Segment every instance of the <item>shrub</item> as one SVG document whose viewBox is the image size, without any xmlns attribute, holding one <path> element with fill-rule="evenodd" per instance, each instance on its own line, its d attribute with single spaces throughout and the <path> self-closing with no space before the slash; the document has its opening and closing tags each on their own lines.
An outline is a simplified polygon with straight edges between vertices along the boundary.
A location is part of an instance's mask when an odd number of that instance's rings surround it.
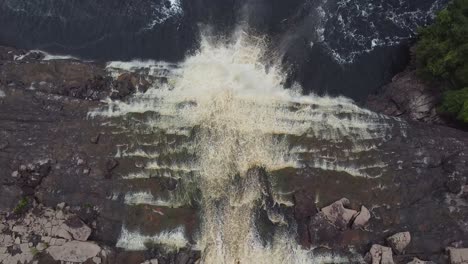
<svg viewBox="0 0 468 264">
<path fill-rule="evenodd" d="M 38 249 L 34 247 L 33 247 L 29 249 L 31 250 L 30 251 L 33 256 L 35 256 L 40 253 Z"/>
<path fill-rule="evenodd" d="M 453 90 L 445 92 L 442 102 L 438 110 L 442 113 L 447 114 L 456 118 L 457 120 L 468 123 L 468 88 L 457 90 Z"/>
<path fill-rule="evenodd" d="M 27 197 L 23 197 L 18 203 L 14 209 L 13 211 L 15 214 L 19 214 L 23 212 L 23 210 L 25 210 L 28 205 L 28 201 L 29 202 Z"/>
<path fill-rule="evenodd" d="M 468 0 L 453 0 L 447 7 L 438 13 L 434 24 L 420 30 L 420 38 L 416 46 L 416 57 L 418 64 L 418 72 L 423 78 L 434 81 L 441 81 L 447 84 L 448 90 L 444 92 L 442 103 L 438 108 L 439 112 L 450 116 L 460 121 L 468 123 L 468 88 L 459 89 L 463 87 L 468 87 Z"/>
<path fill-rule="evenodd" d="M 420 30 L 420 38 L 416 46 L 416 56 L 419 66 L 419 73 L 424 77 L 431 79 L 446 81 L 454 88 L 468 87 L 468 0 L 453 0 L 446 9 L 440 11 L 436 18 L 435 23 L 427 27 Z"/>
</svg>

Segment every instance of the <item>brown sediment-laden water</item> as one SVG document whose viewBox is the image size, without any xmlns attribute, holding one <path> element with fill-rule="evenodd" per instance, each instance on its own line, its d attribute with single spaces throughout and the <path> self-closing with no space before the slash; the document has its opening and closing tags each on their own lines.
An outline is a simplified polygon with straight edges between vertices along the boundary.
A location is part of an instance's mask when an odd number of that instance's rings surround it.
<svg viewBox="0 0 468 264">
<path fill-rule="evenodd" d="M 121 175 L 122 179 L 129 182 L 165 178 L 178 182 L 182 188 L 166 193 L 156 193 L 148 188 L 122 193 L 116 192 L 113 197 L 123 196 L 122 202 L 133 205 L 145 204 L 160 207 L 180 207 L 196 205 L 199 210 L 199 226 L 193 234 L 187 234 L 183 225 L 151 235 L 129 230 L 123 225 L 117 246 L 129 249 L 144 249 L 148 241 L 175 249 L 189 246 L 200 251 L 203 263 L 297 263 L 346 262 L 351 260 L 338 254 L 316 254 L 298 244 L 296 222 L 286 213 L 294 204 L 286 184 L 281 183 L 281 178 L 307 167 L 325 172 L 339 172 L 351 177 L 371 181 L 385 174 L 387 163 L 377 159 L 361 159 L 376 150 L 378 143 L 385 142 L 393 136 L 406 134 L 406 123 L 362 109 L 346 98 L 309 95 L 302 95 L 299 85 L 292 89 L 283 88 L 284 75 L 278 66 L 264 64 L 264 43 L 260 40 L 240 34 L 233 42 L 214 42 L 203 38 L 200 50 L 178 65 L 151 62 L 114 62 L 107 64 L 108 71 L 116 73 L 123 70 L 140 71 L 146 70 L 148 75 L 164 74 L 167 81 L 155 84 L 144 92 L 137 93 L 127 101 L 109 100 L 106 106 L 89 112 L 89 117 L 98 119 L 115 128 L 115 133 L 130 134 L 132 138 L 125 137 L 125 141 L 115 143 L 116 158 L 124 160 L 133 167 Z"/>
</svg>

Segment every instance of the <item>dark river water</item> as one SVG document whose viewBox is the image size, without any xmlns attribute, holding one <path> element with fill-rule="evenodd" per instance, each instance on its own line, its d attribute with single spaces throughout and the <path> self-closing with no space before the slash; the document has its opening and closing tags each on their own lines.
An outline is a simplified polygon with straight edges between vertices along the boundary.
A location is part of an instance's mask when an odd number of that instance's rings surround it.
<svg viewBox="0 0 468 264">
<path fill-rule="evenodd" d="M 236 29 L 242 27 L 259 36 L 267 36 L 274 54 L 282 59 L 292 81 L 299 81 L 307 92 L 341 94 L 362 102 L 371 93 L 390 80 L 395 73 L 403 69 L 408 60 L 408 46 L 414 38 L 417 28 L 429 22 L 436 11 L 443 7 L 447 0 L 313 0 L 172 0 L 168 1 L 152 0 L 0 0 L 0 44 L 29 49 L 38 49 L 53 53 L 74 55 L 82 58 L 100 60 L 116 60 L 149 59 L 169 61 L 179 61 L 197 49 L 201 30 L 210 30 L 214 36 L 229 36 Z"/>
</svg>

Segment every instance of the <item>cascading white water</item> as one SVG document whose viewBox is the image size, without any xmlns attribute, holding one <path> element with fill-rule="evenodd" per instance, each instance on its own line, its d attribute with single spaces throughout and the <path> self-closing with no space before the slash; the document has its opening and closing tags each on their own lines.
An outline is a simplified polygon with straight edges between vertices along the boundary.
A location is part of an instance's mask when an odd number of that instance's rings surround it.
<svg viewBox="0 0 468 264">
<path fill-rule="evenodd" d="M 146 132 L 161 131 L 165 134 L 184 137 L 185 142 L 175 146 L 175 151 L 189 148 L 195 158 L 162 165 L 157 162 L 160 153 L 147 153 L 139 149 L 124 154 L 150 159 L 145 166 L 147 170 L 164 168 L 172 172 L 195 172 L 194 183 L 201 192 L 202 221 L 195 247 L 202 251 L 202 263 L 337 263 L 350 261 L 336 256 L 318 256 L 300 247 L 296 241 L 293 226 L 285 221 L 281 212 L 269 212 L 265 202 L 266 196 L 279 203 L 275 196 L 267 191 L 262 177 L 269 177 L 268 172 L 285 168 L 299 168 L 305 164 L 325 170 L 345 171 L 352 176 L 369 177 L 365 169 L 385 164 L 372 164 L 359 167 L 348 166 L 352 157 L 351 153 L 374 148 L 364 143 L 369 140 L 385 137 L 390 127 L 376 114 L 358 107 L 349 99 L 301 95 L 299 89 L 283 89 L 283 75 L 278 67 L 263 64 L 264 48 L 262 41 L 249 39 L 243 35 L 233 43 L 214 43 L 203 38 L 199 51 L 174 68 L 166 68 L 170 73 L 166 84 L 153 87 L 144 93 L 138 93 L 128 101 L 107 101 L 108 108 L 94 111 L 89 116 L 117 117 L 137 113 L 158 112 L 157 117 L 145 119 Z M 351 142 L 346 159 L 340 161 L 333 152 L 327 153 L 322 149 L 315 150 L 290 144 L 290 137 L 298 137 L 338 144 L 346 140 Z M 256 217 L 260 210 L 266 210 L 270 220 L 275 226 L 270 239 L 264 240 L 258 231 Z M 126 200 L 137 203 L 137 197 L 145 197 L 142 202 L 150 200 L 149 193 L 126 195 Z M 318 154 L 315 160 L 305 161 L 298 158 L 299 153 Z M 130 179 L 150 177 L 143 172 L 125 176 Z M 114 63 L 109 66 L 126 65 L 125 70 L 132 70 L 131 64 Z M 130 239 L 127 230 L 121 239 Z M 179 173 L 177 177 L 184 181 L 184 173 Z M 139 63 L 140 67 L 155 67 Z"/>
</svg>

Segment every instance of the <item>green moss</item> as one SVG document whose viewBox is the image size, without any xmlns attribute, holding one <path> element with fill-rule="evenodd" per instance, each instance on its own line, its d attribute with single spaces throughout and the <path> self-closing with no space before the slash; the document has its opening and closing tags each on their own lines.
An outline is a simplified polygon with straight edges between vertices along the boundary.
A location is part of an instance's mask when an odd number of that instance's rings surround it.
<svg viewBox="0 0 468 264">
<path fill-rule="evenodd" d="M 34 256 L 40 253 L 38 249 L 34 247 L 30 248 L 30 251 L 33 256 Z"/>
<path fill-rule="evenodd" d="M 23 197 L 18 203 L 14 209 L 13 212 L 16 214 L 22 213 L 25 208 L 26 210 L 27 204 L 28 206 L 29 201 L 27 197 Z"/>
</svg>

